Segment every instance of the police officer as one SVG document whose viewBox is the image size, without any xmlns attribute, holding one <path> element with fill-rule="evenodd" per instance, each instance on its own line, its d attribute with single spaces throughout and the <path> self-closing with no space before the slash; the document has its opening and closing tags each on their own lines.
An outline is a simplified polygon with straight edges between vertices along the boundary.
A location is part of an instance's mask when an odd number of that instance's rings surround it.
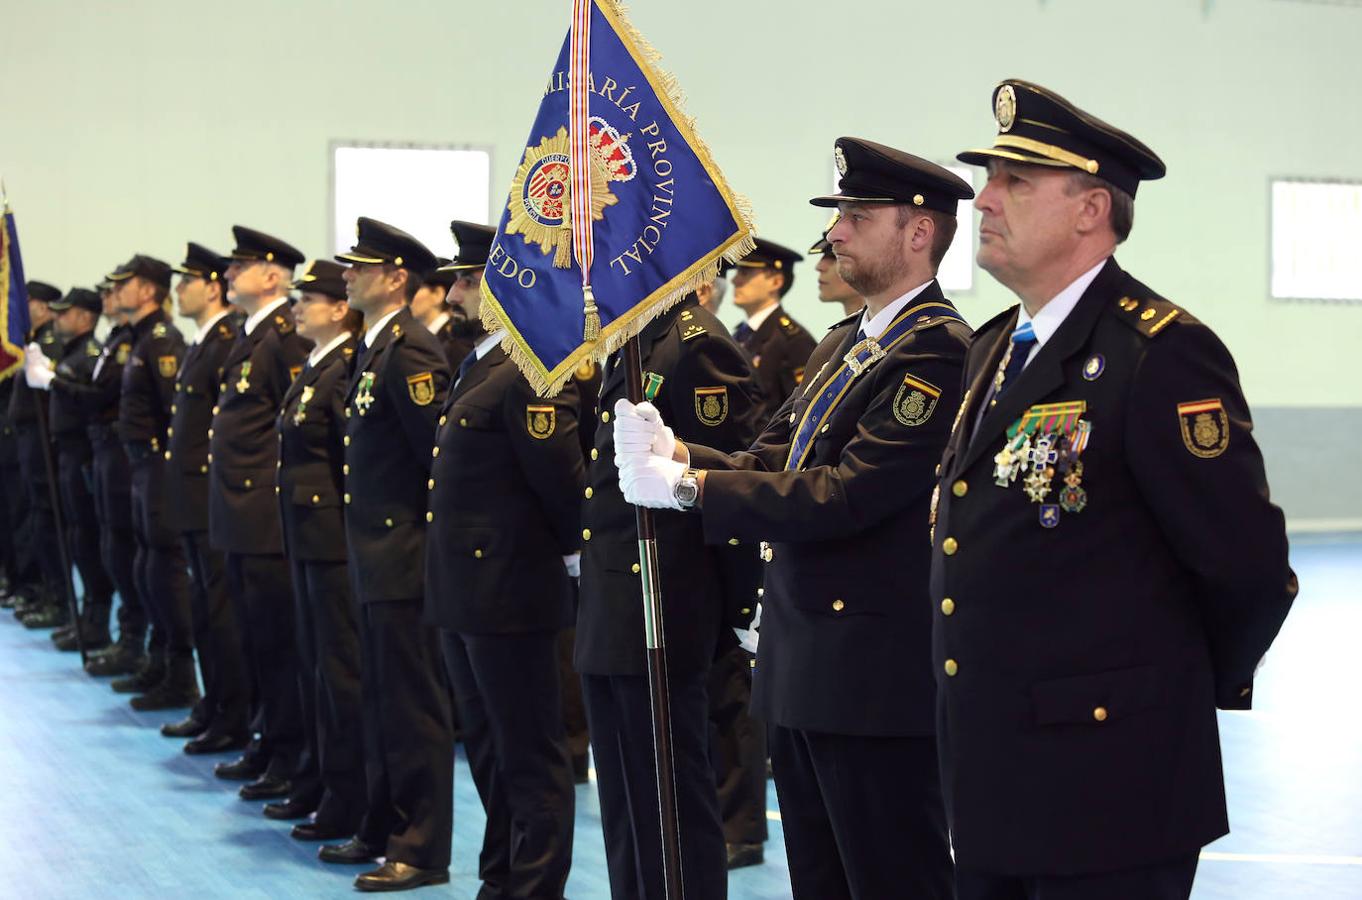
<svg viewBox="0 0 1362 900">
<path fill-rule="evenodd" d="M 411 301 L 410 308 L 414 318 L 438 338 L 445 351 L 447 361 L 451 369 L 456 369 L 468 351 L 463 346 L 467 342 L 457 338 L 455 332 L 456 323 L 446 303 L 447 292 L 458 276 L 458 272 L 446 265 L 452 261 L 438 257 L 436 268 L 425 274 L 421 286 Z"/>
<path fill-rule="evenodd" d="M 454 371 L 485 333 L 477 311 L 484 271 L 495 232 L 492 227 L 455 219 L 449 224 L 457 249 L 455 258 L 439 267 L 432 277 L 447 286 L 445 301 L 452 317 L 441 334 Z"/>
<path fill-rule="evenodd" d="M 988 181 L 974 205 L 982 212 L 978 263 L 1022 300 L 981 327 L 965 364 L 966 401 L 943 459 L 931 574 L 943 781 L 963 898 L 1078 897 L 1187 898 L 1201 847 L 1228 832 L 1215 708 L 1249 708 L 1254 670 L 1279 629 L 1296 593 L 1281 511 L 1273 505 L 1230 352 L 1204 324 L 1121 269 L 1112 253 L 1131 231 L 1138 183 L 1163 177 L 1166 166 L 1146 145 L 1039 85 L 1009 79 L 992 92 L 998 132 L 992 146 L 959 154 L 966 163 L 988 166 Z"/>
<path fill-rule="evenodd" d="M 849 316 L 864 307 L 864 299 L 851 288 L 839 272 L 836 265 L 836 255 L 827 237 L 828 233 L 838 220 L 839 215 L 835 213 L 819 240 L 810 247 L 808 255 L 819 257 L 814 267 L 817 274 L 818 300 L 823 303 L 838 303 L 842 308 L 844 316 Z"/>
<path fill-rule="evenodd" d="M 63 624 L 69 619 L 56 540 L 52 487 L 49 481 L 43 455 L 51 450 L 43 445 L 38 419 L 39 404 L 46 405 L 46 399 L 35 395 L 25 376 L 15 378 L 9 401 L 9 422 L 15 433 L 24 497 L 25 512 L 18 541 L 22 560 L 35 569 L 39 576 L 27 596 L 15 606 L 16 617 L 28 628 L 48 628 Z M 30 329 L 26 351 L 55 362 L 61 353 L 49 303 L 61 299 L 61 291 L 48 283 L 34 280 L 27 283 Z"/>
<path fill-rule="evenodd" d="M 175 290 L 180 315 L 193 320 L 197 326 L 178 375 L 166 450 L 167 482 L 178 502 L 171 506 L 172 526 L 179 535 L 189 570 L 189 613 L 204 695 L 185 720 L 161 726 L 164 736 L 193 738 L 183 748 L 190 754 L 215 753 L 246 746 L 249 697 L 237 622 L 226 590 L 224 554 L 209 543 L 209 452 L 211 423 L 219 396 L 224 364 L 241 325 L 227 298 L 226 274 L 230 261 L 203 245 L 189 242 L 184 259 L 176 269 L 180 275 Z"/>
<path fill-rule="evenodd" d="M 366 329 L 347 397 L 346 467 L 346 529 L 352 586 L 359 606 L 368 809 L 355 837 L 346 843 L 324 847 L 319 855 L 328 862 L 359 862 L 385 856 L 384 865 L 357 877 L 356 886 L 365 891 L 399 890 L 448 881 L 452 819 L 453 758 L 448 686 L 441 669 L 437 630 L 423 620 L 424 561 L 427 519 L 426 496 L 437 417 L 446 397 L 450 375 L 440 342 L 415 320 L 407 305 L 420 283 L 420 274 L 435 267 L 435 256 L 415 238 L 385 223 L 361 216 L 356 247 L 336 259 L 350 264 L 344 275 L 351 305 L 365 315 Z"/>
<path fill-rule="evenodd" d="M 48 425 L 57 456 L 57 473 L 69 556 L 79 573 L 84 590 L 80 621 L 54 633 L 54 641 L 60 650 L 75 650 L 79 646 L 96 650 L 109 644 L 109 617 L 114 587 L 100 557 L 99 528 L 88 475 L 93 456 L 81 400 L 91 388 L 91 374 L 102 350 L 93 333 L 103 305 L 95 291 L 73 287 L 66 296 L 48 304 L 55 316 L 54 325 L 63 352 L 54 369 L 33 365 L 45 357 L 30 353 L 25 360 L 40 381 L 30 380 L 30 387 L 50 391 Z M 78 627 L 81 633 L 79 643 L 75 632 Z"/>
<path fill-rule="evenodd" d="M 114 283 L 106 278 L 99 286 L 104 315 L 112 324 L 92 372 L 92 390 L 84 396 L 87 428 L 93 451 L 92 474 L 94 505 L 99 522 L 101 558 L 116 587 L 120 599 L 116 613 L 120 631 L 116 642 L 87 658 L 86 671 L 93 676 L 128 675 L 136 672 L 144 662 L 148 620 L 135 575 L 137 544 L 133 529 L 131 498 L 131 472 L 128 457 L 117 434 L 123 368 L 131 356 L 135 334 L 113 291 Z"/>
<path fill-rule="evenodd" d="M 794 284 L 794 267 L 802 258 L 795 251 L 762 238 L 755 238 L 756 248 L 738 263 L 732 276 L 733 302 L 747 317 L 734 331 L 734 338 L 748 355 L 763 395 L 762 416 L 769 419 L 792 390 L 803 381 L 806 360 L 816 344 L 810 333 L 784 311 L 780 304 Z"/>
<path fill-rule="evenodd" d="M 499 343 L 506 333 L 499 330 L 483 337 L 460 365 L 459 374 L 440 415 L 431 470 L 425 592 L 429 618 L 440 626 L 444 659 L 458 707 L 463 743 L 488 819 L 478 866 L 484 895 L 500 897 L 562 897 L 571 864 L 574 808 L 573 774 L 565 736 L 557 653 L 557 635 L 573 618 L 573 577 L 579 573 L 584 463 L 575 427 L 581 401 L 571 380 L 554 398 L 539 398 Z"/>
<path fill-rule="evenodd" d="M 837 205 L 843 216 L 828 234 L 844 278 L 866 299 L 866 310 L 835 325 L 810 358 L 810 379 L 792 393 L 748 453 L 730 454 L 674 439 L 654 410 L 621 402 L 615 430 L 625 499 L 645 505 L 697 511 L 707 541 L 762 539 L 767 568 L 753 699 L 754 714 L 768 724 L 771 757 L 795 896 L 823 898 L 952 897 L 951 862 L 933 738 L 935 686 L 928 659 L 927 542 L 921 538 L 935 472 L 954 415 L 969 328 L 942 294 L 934 275 L 955 234 L 957 202 L 974 195 L 966 183 L 942 167 L 871 141 L 842 137 L 833 154 L 841 175 L 840 194 L 813 199 L 815 206 Z"/>
<path fill-rule="evenodd" d="M 235 245 L 226 279 L 246 317 L 226 357 L 210 434 L 209 536 L 212 546 L 225 553 L 227 587 L 240 628 L 244 655 L 257 706 L 252 724 L 261 733 L 258 746 L 249 747 L 242 759 L 214 770 L 221 777 L 239 779 L 258 773 L 257 779 L 239 789 L 243 800 L 285 797 L 295 788 L 292 778 L 307 767 L 302 757 L 303 739 L 294 631 L 293 594 L 274 489 L 278 461 L 277 414 L 291 381 L 301 371 L 308 343 L 297 335 L 288 301 L 294 268 L 305 260 L 302 254 L 288 243 L 252 228 L 233 226 Z"/>
<path fill-rule="evenodd" d="M 362 317 L 348 306 L 342 266 L 332 261 L 314 260 L 294 288 L 301 292 L 294 311 L 298 334 L 313 343 L 304 367 L 285 395 L 278 419 L 280 463 L 276 488 L 295 595 L 296 634 L 306 757 L 312 761 L 317 787 L 307 797 L 297 792 L 284 802 L 267 806 L 266 813 L 276 818 L 302 818 L 315 811 L 315 819 L 295 825 L 291 836 L 301 840 L 333 840 L 354 834 L 365 807 L 359 641 L 348 569 L 343 515 L 345 399 Z"/>
<path fill-rule="evenodd" d="M 636 512 L 622 497 L 614 464 L 613 403 L 625 394 L 626 379 L 619 353 L 609 359 L 598 406 L 600 422 L 591 454 L 584 514 L 582 576 L 574 662 L 581 673 L 595 766 L 613 897 L 662 897 L 665 891 L 645 647 Z M 750 616 L 761 570 L 752 546 L 705 547 L 699 521 L 677 513 L 661 513 L 656 519 L 668 671 L 683 881 L 696 897 L 722 897 L 726 888 L 726 853 L 708 747 L 707 680 L 712 661 L 736 643 L 730 625 L 742 609 Z M 733 449 L 745 446 L 757 432 L 759 392 L 746 359 L 725 328 L 691 296 L 650 322 L 640 333 L 644 392 L 686 438 Z"/>
<path fill-rule="evenodd" d="M 188 620 L 187 571 L 182 549 L 170 518 L 171 497 L 166 480 L 165 444 L 171 417 L 175 380 L 184 352 L 184 340 L 164 308 L 170 289 L 171 267 L 159 260 L 139 253 L 108 276 L 115 284 L 115 294 L 134 331 L 134 345 L 123 369 L 118 430 L 131 466 L 133 531 L 137 541 L 135 570 L 138 586 L 154 626 L 147 663 L 136 676 L 113 682 L 113 690 L 143 693 L 130 701 L 136 709 L 160 709 L 191 706 L 200 698 L 194 672 L 192 630 Z"/>
</svg>

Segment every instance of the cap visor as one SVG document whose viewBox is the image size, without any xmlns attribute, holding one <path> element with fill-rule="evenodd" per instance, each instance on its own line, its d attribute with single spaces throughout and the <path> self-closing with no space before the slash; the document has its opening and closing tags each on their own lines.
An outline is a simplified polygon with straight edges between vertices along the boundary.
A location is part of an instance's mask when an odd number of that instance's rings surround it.
<svg viewBox="0 0 1362 900">
<path fill-rule="evenodd" d="M 340 262 L 353 264 L 357 263 L 362 264 L 382 264 L 388 262 L 388 260 L 369 256 L 363 256 L 356 254 L 338 254 L 333 258 Z"/>
<path fill-rule="evenodd" d="M 813 198 L 809 201 L 810 205 L 828 208 L 835 208 L 842 202 L 855 203 L 881 203 L 904 204 L 910 201 L 887 197 L 866 197 L 837 194 L 817 197 Z"/>
</svg>

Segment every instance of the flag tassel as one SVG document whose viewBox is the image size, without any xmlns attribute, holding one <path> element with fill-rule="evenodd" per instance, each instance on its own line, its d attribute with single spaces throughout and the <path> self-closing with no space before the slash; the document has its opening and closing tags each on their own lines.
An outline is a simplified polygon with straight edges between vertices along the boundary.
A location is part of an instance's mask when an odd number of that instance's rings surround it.
<svg viewBox="0 0 1362 900">
<path fill-rule="evenodd" d="M 588 284 L 583 286 L 584 302 L 584 318 L 583 341 L 589 343 L 598 342 L 601 336 L 601 322 L 592 287 Z"/>
</svg>

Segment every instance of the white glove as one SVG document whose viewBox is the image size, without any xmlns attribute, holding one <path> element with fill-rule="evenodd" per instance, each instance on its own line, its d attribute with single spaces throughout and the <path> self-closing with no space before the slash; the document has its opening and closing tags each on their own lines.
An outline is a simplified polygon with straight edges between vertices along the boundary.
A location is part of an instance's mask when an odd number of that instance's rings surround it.
<svg viewBox="0 0 1362 900">
<path fill-rule="evenodd" d="M 686 464 L 667 458 L 637 452 L 615 457 L 620 470 L 619 484 L 625 500 L 632 504 L 651 508 L 681 510 L 681 506 L 674 494 L 675 487 L 687 469 Z"/>
<path fill-rule="evenodd" d="M 49 390 L 51 381 L 56 377 L 51 361 L 45 356 L 37 343 L 30 343 L 25 349 L 24 371 L 27 384 L 31 388 L 41 390 Z"/>
<path fill-rule="evenodd" d="M 663 423 L 660 412 L 648 401 L 635 405 L 621 397 L 616 403 L 614 409 L 614 440 L 617 457 L 634 453 L 651 453 L 665 459 L 673 459 L 676 443 L 672 430 Z"/>
<path fill-rule="evenodd" d="M 753 618 L 747 629 L 734 629 L 735 634 L 739 639 L 741 647 L 750 653 L 757 654 L 759 642 L 759 629 L 762 612 L 762 604 L 758 601 Z"/>
<path fill-rule="evenodd" d="M 563 556 L 562 559 L 569 576 L 573 578 L 580 578 L 580 560 L 581 554 L 579 552 Z"/>
</svg>

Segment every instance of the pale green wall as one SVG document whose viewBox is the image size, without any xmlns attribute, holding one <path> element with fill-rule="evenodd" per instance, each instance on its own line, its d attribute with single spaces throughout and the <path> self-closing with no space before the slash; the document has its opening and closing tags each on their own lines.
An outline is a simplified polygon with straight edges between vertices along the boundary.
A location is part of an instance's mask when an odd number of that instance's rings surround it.
<svg viewBox="0 0 1362 900">
<path fill-rule="evenodd" d="M 735 187 L 753 200 L 762 232 L 784 244 L 808 245 L 826 219 L 804 200 L 827 189 L 831 141 L 841 133 L 871 137 L 943 161 L 993 135 L 989 93 L 997 79 L 1015 75 L 1044 83 L 1143 139 L 1166 159 L 1170 177 L 1140 191 L 1136 232 L 1119 259 L 1135 274 L 1214 325 L 1236 354 L 1254 404 L 1336 406 L 1362 403 L 1351 361 L 1362 341 L 1362 307 L 1272 303 L 1267 296 L 1267 180 L 1272 174 L 1362 179 L 1362 126 L 1357 95 L 1362 9 L 1271 0 L 965 0 L 947 3 L 870 0 L 841 3 L 638 0 L 632 16 L 680 78 L 705 136 Z M 240 221 L 280 234 L 314 255 L 327 251 L 327 145 L 332 138 L 488 143 L 494 147 L 494 196 L 502 197 L 568 19 L 569 0 L 476 3 L 394 0 L 387 2 L 133 0 L 122 4 L 0 0 L 0 164 L 17 211 L 30 275 L 66 285 L 89 282 L 136 249 L 176 260 L 187 238 L 227 250 L 229 225 Z M 956 299 L 976 324 L 1011 300 L 981 272 L 974 292 Z M 812 277 L 804 277 L 790 308 L 818 328 L 835 317 L 814 301 Z"/>
</svg>

